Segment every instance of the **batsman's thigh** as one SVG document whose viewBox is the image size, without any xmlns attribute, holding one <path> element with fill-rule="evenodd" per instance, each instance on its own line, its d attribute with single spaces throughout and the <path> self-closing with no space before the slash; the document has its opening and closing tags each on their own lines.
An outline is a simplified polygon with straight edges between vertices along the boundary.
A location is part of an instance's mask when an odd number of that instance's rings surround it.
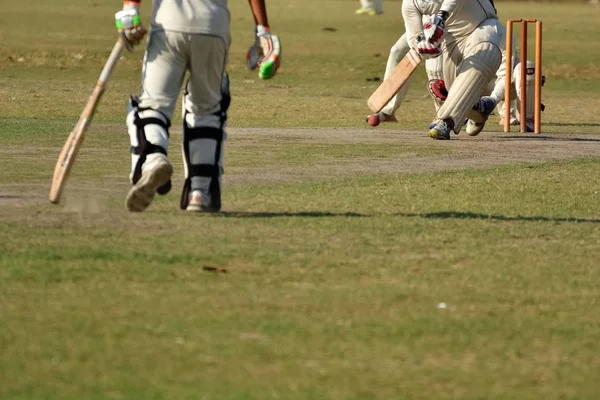
<svg viewBox="0 0 600 400">
<path fill-rule="evenodd" d="M 506 45 L 506 31 L 503 25 L 496 19 L 488 19 L 481 23 L 471 34 L 464 43 L 463 53 L 466 58 L 480 43 L 488 42 L 498 47 L 504 54 Z"/>
<path fill-rule="evenodd" d="M 187 56 L 182 40 L 184 39 L 179 32 L 167 32 L 160 30 L 153 30 L 150 35 L 143 62 L 142 79 L 142 92 L 140 98 L 140 108 L 153 108 L 171 118 L 180 92 L 187 63 Z"/>
<path fill-rule="evenodd" d="M 229 41 L 215 36 L 197 34 L 192 37 L 192 43 L 190 63 L 190 73 L 188 85 L 187 106 L 187 111 L 197 115 L 206 115 L 214 113 L 220 109 L 221 93 L 221 85 L 227 61 L 229 45 Z"/>
<path fill-rule="evenodd" d="M 457 70 L 458 66 L 462 62 L 463 56 L 461 52 L 459 47 L 458 42 L 447 42 L 443 48 L 442 58 L 443 79 L 447 88 L 450 89 L 457 75 Z"/>
</svg>

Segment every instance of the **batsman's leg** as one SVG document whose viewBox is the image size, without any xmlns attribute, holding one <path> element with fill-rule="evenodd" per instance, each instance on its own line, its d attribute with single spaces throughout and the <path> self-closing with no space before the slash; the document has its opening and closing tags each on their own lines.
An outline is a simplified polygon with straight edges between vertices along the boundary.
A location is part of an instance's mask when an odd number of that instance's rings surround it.
<svg viewBox="0 0 600 400">
<path fill-rule="evenodd" d="M 384 80 L 392 73 L 400 62 L 406 55 L 410 49 L 407 39 L 407 35 L 403 34 L 393 46 L 391 47 L 389 56 L 387 62 L 384 76 Z M 382 110 L 379 114 L 380 120 L 382 122 L 397 122 L 395 114 L 401 105 L 408 91 L 409 83 L 406 83 L 400 90 Z"/>
<path fill-rule="evenodd" d="M 162 31 L 151 32 L 145 55 L 142 76 L 142 93 L 139 100 L 132 95 L 128 106 L 127 125 L 131 143 L 132 169 L 129 179 L 133 185 L 126 198 L 125 205 L 129 211 L 144 211 L 152 202 L 156 193 L 165 194 L 170 190 L 171 184 L 170 180 L 173 169 L 167 158 L 170 121 L 181 86 L 186 64 L 186 56 L 178 51 L 178 43 L 177 38 L 181 38 L 181 34 Z"/>
<path fill-rule="evenodd" d="M 226 139 L 225 127 L 230 100 L 228 76 L 225 71 L 229 42 L 220 38 L 201 34 L 193 36 L 190 75 L 183 101 L 183 154 L 185 169 L 185 181 L 180 204 L 181 208 L 190 211 L 218 212 L 221 208 L 221 177 L 223 173 L 223 146 Z"/>
<path fill-rule="evenodd" d="M 436 113 L 447 98 L 448 92 L 444 79 L 443 72 L 443 57 L 442 56 L 431 59 L 425 59 L 425 67 L 428 78 L 428 90 L 433 100 Z"/>
<path fill-rule="evenodd" d="M 489 20 L 480 25 L 481 29 L 476 30 L 465 42 L 465 56 L 458 69 L 458 74 L 449 90 L 448 97 L 438 113 L 439 120 L 445 121 L 447 126 L 451 125 L 455 133 L 459 132 L 474 104 L 479 104 L 480 96 L 484 89 L 494 77 L 502 61 L 502 51 L 500 46 L 503 39 L 504 29 L 497 21 Z M 432 138 L 448 138 L 449 136 L 435 128 L 429 131 Z M 487 105 L 482 114 L 487 114 L 485 120 L 494 109 L 487 110 Z"/>
</svg>

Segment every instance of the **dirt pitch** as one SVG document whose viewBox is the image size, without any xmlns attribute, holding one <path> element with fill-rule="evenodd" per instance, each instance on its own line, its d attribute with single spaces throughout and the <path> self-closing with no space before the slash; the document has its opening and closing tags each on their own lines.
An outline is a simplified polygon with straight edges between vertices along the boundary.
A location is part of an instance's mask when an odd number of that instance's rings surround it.
<svg viewBox="0 0 600 400">
<path fill-rule="evenodd" d="M 279 171 L 274 171 L 268 176 L 267 180 L 286 180 L 300 176 L 304 179 L 311 177 L 324 177 L 349 176 L 356 174 L 410 173 L 487 167 L 521 163 L 543 163 L 592 156 L 600 156 L 600 134 L 572 134 L 568 133 L 534 134 L 485 132 L 476 137 L 469 137 L 464 131 L 448 141 L 434 141 L 421 131 L 400 131 L 385 126 L 371 129 L 322 128 L 318 129 L 307 128 L 279 129 L 244 128 L 232 128 L 227 131 L 231 139 L 228 145 L 237 146 L 240 139 L 253 141 L 257 144 L 276 142 L 276 146 L 285 146 L 286 142 L 307 144 L 327 144 L 333 146 L 347 144 L 379 144 L 402 145 L 407 147 L 407 152 L 399 156 L 368 160 L 368 162 L 355 162 L 331 163 L 326 160 L 315 165 L 307 165 L 301 168 L 283 168 Z M 234 180 L 248 181 L 257 177 L 235 172 Z M 429 148 L 440 152 L 411 152 L 410 148 L 418 149 Z M 356 152 L 359 156 L 361 147 L 357 146 Z"/>
<path fill-rule="evenodd" d="M 489 132 L 471 138 L 463 132 L 459 135 L 454 135 L 450 141 L 433 141 L 423 132 L 397 130 L 388 124 L 377 128 L 358 129 L 344 128 L 228 128 L 225 184 L 270 183 L 282 183 L 303 180 L 345 178 L 357 175 L 372 175 L 392 173 L 413 173 L 488 167 L 521 163 L 543 163 L 591 156 L 600 157 L 600 134 L 573 134 L 567 133 L 533 134 Z M 47 203 L 47 183 L 22 182 L 0 186 L 0 202 L 1 206 Z M 312 145 L 329 148 L 357 145 L 345 156 L 330 157 L 326 154 L 319 158 L 289 164 L 284 160 L 274 161 L 268 157 L 287 147 L 293 149 L 298 146 L 310 154 Z M 29 146 L 6 146 L 0 150 L 0 154 L 13 156 L 20 154 L 19 158 L 35 157 L 42 163 L 52 166 L 60 149 L 56 148 Z M 128 171 L 122 171 L 122 178 L 111 173 L 114 183 L 103 182 L 101 189 L 94 184 L 73 179 L 68 183 L 66 193 L 100 189 L 106 197 L 127 190 L 126 175 Z M 79 156 L 80 160 L 101 160 L 116 154 L 122 157 L 124 142 L 115 144 L 109 149 L 98 149 L 86 141 Z M 375 158 L 361 153 L 361 146 L 378 145 L 402 146 L 402 152 L 391 156 L 382 152 Z M 181 178 L 181 160 L 176 152 L 172 158 L 176 169 L 174 184 L 178 185 Z M 98 130 L 120 131 L 120 126 L 115 124 L 96 124 Z M 181 131 L 175 129 L 172 135 L 172 148 L 177 148 L 181 139 Z M 239 161 L 244 161 L 245 153 L 255 160 L 249 165 L 234 165 Z M 39 159 L 39 152 L 46 155 Z"/>
</svg>

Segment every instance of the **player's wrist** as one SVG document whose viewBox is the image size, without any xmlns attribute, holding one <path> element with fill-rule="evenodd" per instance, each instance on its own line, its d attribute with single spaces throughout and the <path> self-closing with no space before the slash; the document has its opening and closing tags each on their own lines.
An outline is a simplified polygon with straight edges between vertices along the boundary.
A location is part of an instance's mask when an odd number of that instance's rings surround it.
<svg viewBox="0 0 600 400">
<path fill-rule="evenodd" d="M 270 33 L 270 27 L 267 25 L 260 25 L 260 24 L 256 26 L 256 33 L 258 37 L 265 35 Z"/>
</svg>

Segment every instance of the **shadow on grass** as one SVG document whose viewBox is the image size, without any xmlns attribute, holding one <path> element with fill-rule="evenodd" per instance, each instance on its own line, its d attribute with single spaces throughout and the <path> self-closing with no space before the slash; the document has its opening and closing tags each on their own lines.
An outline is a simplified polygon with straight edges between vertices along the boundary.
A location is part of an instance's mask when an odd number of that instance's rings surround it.
<svg viewBox="0 0 600 400">
<path fill-rule="evenodd" d="M 532 133 L 525 135 L 521 134 L 521 135 L 507 133 L 505 136 L 498 137 L 499 140 L 531 140 L 548 141 L 571 142 L 600 142 L 600 139 L 596 138 L 584 138 L 580 137 L 574 138 L 570 138 L 547 136 L 543 136 L 538 134 Z"/>
<path fill-rule="evenodd" d="M 580 126 L 587 127 L 600 127 L 600 123 L 569 123 L 557 122 L 554 122 L 550 123 L 544 123 L 544 125 L 551 126 L 559 126 L 576 127 Z"/>
<path fill-rule="evenodd" d="M 485 214 L 469 212 L 447 211 L 441 211 L 443 212 L 424 213 L 420 214 L 416 213 L 397 213 L 396 216 L 413 217 L 417 217 L 431 219 L 479 219 L 486 220 L 509 221 L 549 222 L 564 222 L 587 223 L 600 223 L 600 219 L 590 218 L 563 218 L 559 217 L 555 218 L 540 216 L 509 216 Z"/>
<path fill-rule="evenodd" d="M 263 218 L 286 217 L 310 217 L 314 218 L 325 217 L 368 217 L 369 215 L 351 212 L 340 213 L 309 211 L 301 212 L 254 212 L 232 211 L 226 211 L 215 214 L 215 216 L 241 218 Z"/>
</svg>

